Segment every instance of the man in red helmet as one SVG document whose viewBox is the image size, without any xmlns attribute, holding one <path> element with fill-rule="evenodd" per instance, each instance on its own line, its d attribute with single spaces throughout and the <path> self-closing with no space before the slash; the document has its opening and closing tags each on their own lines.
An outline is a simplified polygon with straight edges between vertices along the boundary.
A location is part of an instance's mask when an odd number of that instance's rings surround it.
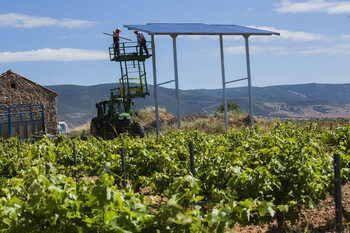
<svg viewBox="0 0 350 233">
<path fill-rule="evenodd" d="M 113 31 L 113 35 L 114 47 L 114 56 L 120 56 L 120 50 L 119 43 L 120 39 L 119 34 L 121 32 L 120 28 L 117 28 L 117 29 Z"/>
</svg>

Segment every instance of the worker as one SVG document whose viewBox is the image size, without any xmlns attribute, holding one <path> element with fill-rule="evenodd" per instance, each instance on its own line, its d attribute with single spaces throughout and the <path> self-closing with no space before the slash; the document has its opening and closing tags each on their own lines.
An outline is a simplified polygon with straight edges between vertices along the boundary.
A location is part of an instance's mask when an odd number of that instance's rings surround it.
<svg viewBox="0 0 350 233">
<path fill-rule="evenodd" d="M 117 28 L 117 29 L 113 31 L 113 35 L 114 47 L 114 56 L 120 56 L 120 48 L 119 43 L 120 39 L 119 34 L 121 32 L 120 28 Z"/>
<path fill-rule="evenodd" d="M 142 57 L 143 53 L 143 48 L 148 56 L 149 54 L 146 44 L 146 40 L 142 32 L 136 31 L 133 32 L 137 35 L 138 47 L 139 45 L 140 54 Z"/>
<path fill-rule="evenodd" d="M 59 124 L 58 126 L 58 135 L 61 135 L 62 133 L 62 128 Z"/>
</svg>

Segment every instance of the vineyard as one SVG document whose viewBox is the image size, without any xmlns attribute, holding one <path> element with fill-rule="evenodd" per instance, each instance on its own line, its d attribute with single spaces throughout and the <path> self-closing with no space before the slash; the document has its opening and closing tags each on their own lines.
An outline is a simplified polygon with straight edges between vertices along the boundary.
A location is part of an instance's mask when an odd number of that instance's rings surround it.
<svg viewBox="0 0 350 233">
<path fill-rule="evenodd" d="M 273 130 L 263 130 L 258 126 L 214 134 L 208 134 L 197 131 L 181 131 L 171 132 L 156 139 L 147 139 L 134 138 L 124 135 L 116 139 L 107 141 L 97 138 L 80 139 L 60 137 L 50 140 L 45 138 L 37 142 L 19 142 L 14 138 L 3 141 L 0 145 L 0 231 L 5 232 L 226 232 L 234 231 L 235 223 L 243 226 L 269 223 L 277 220 L 278 226 L 281 232 L 286 231 L 286 223 L 292 223 L 299 219 L 302 210 L 312 208 L 334 191 L 333 154 L 340 153 L 342 163 L 342 180 L 344 184 L 350 180 L 350 126 L 321 130 L 315 125 L 300 128 L 288 123 L 279 123 Z M 189 143 L 193 143 L 195 176 L 191 171 Z M 123 170 L 127 176 L 124 181 Z M 124 156 L 126 163 L 121 163 Z"/>
</svg>

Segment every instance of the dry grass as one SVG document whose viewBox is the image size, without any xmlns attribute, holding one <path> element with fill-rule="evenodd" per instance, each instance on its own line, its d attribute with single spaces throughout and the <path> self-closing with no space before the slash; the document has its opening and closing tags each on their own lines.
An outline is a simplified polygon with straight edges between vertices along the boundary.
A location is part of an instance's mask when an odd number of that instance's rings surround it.
<svg viewBox="0 0 350 233">
<path fill-rule="evenodd" d="M 192 114 L 185 116 L 181 118 L 181 129 L 186 131 L 190 131 L 194 130 L 203 131 L 207 133 L 220 133 L 225 131 L 225 119 L 224 114 L 217 113 L 213 115 Z M 169 131 L 173 131 L 177 130 L 178 126 L 176 117 L 169 113 L 164 109 L 159 109 L 160 133 L 165 134 Z M 229 129 L 238 129 L 250 126 L 250 119 L 248 115 L 243 113 L 228 113 L 228 125 Z M 154 108 L 149 108 L 139 112 L 140 122 L 145 126 L 145 130 L 150 132 L 154 135 L 156 126 L 155 119 L 155 112 Z M 261 128 L 265 129 L 269 129 L 275 126 L 275 122 L 273 121 L 254 118 L 254 122 L 259 124 Z M 147 119 L 147 121 L 143 121 L 143 119 Z"/>
<path fill-rule="evenodd" d="M 186 131 L 190 131 L 194 130 L 203 131 L 207 133 L 220 133 L 225 131 L 225 121 L 224 114 L 217 113 L 213 115 L 193 114 L 185 116 L 181 118 L 181 129 Z M 149 107 L 142 110 L 137 111 L 137 121 L 141 122 L 145 129 L 147 136 L 151 137 L 155 136 L 156 128 L 156 122 L 155 107 Z M 165 134 L 170 131 L 176 131 L 178 127 L 177 121 L 176 117 L 168 112 L 163 108 L 159 108 L 160 133 Z M 228 113 L 228 123 L 229 129 L 238 129 L 250 126 L 250 117 L 246 114 Z M 89 136 L 90 132 L 90 122 L 75 128 L 71 130 L 71 135 L 74 136 L 82 135 L 84 131 L 84 136 Z M 259 124 L 261 128 L 265 129 L 269 129 L 275 126 L 275 122 L 270 120 L 265 120 L 257 118 L 254 118 L 254 122 Z"/>
<path fill-rule="evenodd" d="M 141 125 L 147 125 L 151 124 L 156 120 L 155 109 L 154 107 L 147 107 L 146 109 L 140 110 L 137 112 L 138 116 L 138 120 L 143 124 Z M 164 109 L 164 108 L 160 108 L 158 109 L 159 113 L 159 119 L 163 121 L 168 121 L 175 117 Z"/>
<path fill-rule="evenodd" d="M 72 129 L 72 131 L 78 131 L 89 130 L 90 128 L 90 122 L 87 123 L 83 124 L 85 125 L 81 125 Z"/>
<path fill-rule="evenodd" d="M 73 127 L 75 128 L 70 129 L 70 136 L 89 136 L 90 134 L 90 122 L 89 122 L 79 126 L 77 127 Z"/>
</svg>

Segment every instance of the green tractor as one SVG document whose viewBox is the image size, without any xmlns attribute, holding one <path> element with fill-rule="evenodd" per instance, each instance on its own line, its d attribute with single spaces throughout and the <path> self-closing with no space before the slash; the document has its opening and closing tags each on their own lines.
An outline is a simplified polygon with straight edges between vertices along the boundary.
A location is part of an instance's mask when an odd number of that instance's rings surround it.
<svg viewBox="0 0 350 233">
<path fill-rule="evenodd" d="M 115 49 L 113 44 L 109 49 L 111 61 L 120 62 L 121 76 L 119 80 L 119 87 L 110 90 L 110 99 L 101 101 L 96 104 L 97 112 L 97 117 L 94 117 L 91 121 L 90 131 L 92 136 L 101 138 L 108 140 L 116 138 L 120 134 L 126 132 L 134 136 L 144 137 L 144 129 L 141 123 L 134 120 L 136 112 L 132 110 L 134 103 L 133 98 L 144 98 L 149 95 L 147 84 L 144 61 L 152 55 L 139 55 L 137 43 L 133 42 L 127 42 L 125 43 L 120 43 L 120 54 L 117 58 L 114 54 Z M 131 77 L 131 75 L 137 75 Z"/>
<path fill-rule="evenodd" d="M 109 100 L 105 100 L 101 101 L 96 104 L 97 112 L 97 116 L 91 120 L 91 135 L 95 137 L 102 137 L 103 139 L 110 140 L 116 138 L 119 134 L 127 132 L 133 136 L 138 136 L 142 138 L 144 137 L 144 130 L 142 124 L 139 122 L 131 120 L 136 116 L 136 112 L 131 111 L 133 104 L 133 100 L 129 98 L 122 98 L 111 94 L 111 98 Z"/>
</svg>

